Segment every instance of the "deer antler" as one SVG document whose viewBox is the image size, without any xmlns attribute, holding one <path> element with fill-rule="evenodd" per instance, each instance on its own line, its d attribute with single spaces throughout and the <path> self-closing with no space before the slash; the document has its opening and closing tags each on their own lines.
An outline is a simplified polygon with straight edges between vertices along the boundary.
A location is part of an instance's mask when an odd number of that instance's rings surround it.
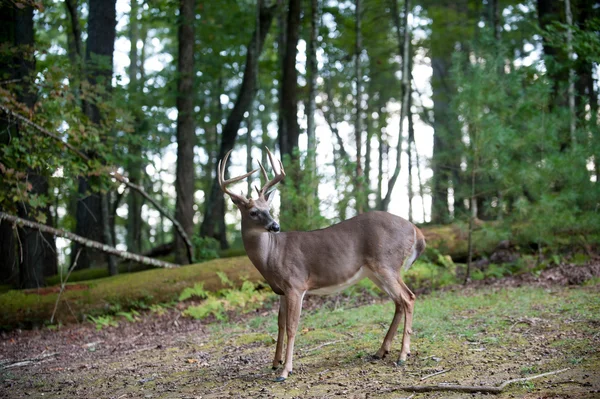
<svg viewBox="0 0 600 399">
<path fill-rule="evenodd" d="M 243 175 L 225 180 L 225 171 L 228 159 L 232 151 L 233 150 L 229 150 L 223 159 L 219 161 L 218 165 L 217 176 L 219 185 L 223 192 L 227 194 L 235 201 L 241 201 L 246 204 L 250 201 L 242 195 L 235 194 L 228 189 L 227 190 L 227 186 L 233 183 L 244 179 L 258 171 L 258 169 L 256 169 Z"/>
<path fill-rule="evenodd" d="M 265 147 L 266 151 L 267 151 L 271 166 L 275 175 L 274 179 L 269 180 L 267 173 L 260 161 L 258 161 L 261 170 L 264 177 L 266 181 L 265 185 L 258 191 L 259 198 L 264 198 L 267 194 L 270 188 L 274 186 L 284 179 L 286 175 L 284 169 L 282 162 L 278 158 L 279 170 L 279 174 L 276 168 L 273 154 L 271 153 L 269 149 Z"/>
</svg>

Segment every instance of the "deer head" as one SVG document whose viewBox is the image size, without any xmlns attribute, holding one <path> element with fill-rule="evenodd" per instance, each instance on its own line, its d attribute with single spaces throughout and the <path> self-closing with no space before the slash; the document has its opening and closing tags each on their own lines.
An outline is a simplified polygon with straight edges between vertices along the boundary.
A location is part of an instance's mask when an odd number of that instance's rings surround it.
<svg viewBox="0 0 600 399">
<path fill-rule="evenodd" d="M 266 170 L 259 161 L 259 165 L 266 182 L 260 190 L 256 188 L 258 195 L 257 199 L 248 198 L 243 195 L 238 195 L 230 191 L 227 186 L 233 183 L 244 179 L 258 171 L 258 168 L 243 175 L 225 180 L 225 172 L 227 161 L 232 150 L 228 152 L 222 161 L 219 161 L 218 168 L 218 181 L 221 188 L 224 193 L 228 194 L 241 213 L 243 230 L 247 232 L 256 230 L 260 231 L 279 232 L 280 228 L 279 224 L 274 220 L 270 214 L 270 207 L 273 197 L 274 190 L 271 189 L 286 177 L 282 163 L 278 159 L 279 167 L 279 172 L 277 172 L 273 155 L 268 148 L 266 148 L 271 165 L 275 175 L 274 179 L 269 179 Z"/>
</svg>

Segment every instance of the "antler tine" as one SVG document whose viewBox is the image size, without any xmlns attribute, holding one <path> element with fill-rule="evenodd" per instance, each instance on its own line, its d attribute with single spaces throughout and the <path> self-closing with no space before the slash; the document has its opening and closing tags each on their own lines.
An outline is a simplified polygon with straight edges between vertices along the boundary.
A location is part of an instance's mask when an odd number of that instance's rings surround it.
<svg viewBox="0 0 600 399">
<path fill-rule="evenodd" d="M 262 171 L 262 172 L 265 182 L 268 182 L 269 180 L 268 175 L 265 169 L 260 161 L 257 161 L 259 164 Z"/>
<path fill-rule="evenodd" d="M 244 179 L 257 172 L 258 169 L 253 170 L 243 175 L 232 178 L 225 180 L 225 171 L 228 159 L 232 151 L 233 150 L 229 150 L 223 159 L 219 161 L 218 166 L 217 175 L 219 184 L 223 192 L 227 194 L 232 197 L 244 200 L 246 203 L 249 200 L 242 195 L 238 195 L 230 191 L 227 186 L 231 184 Z"/>
<path fill-rule="evenodd" d="M 260 197 L 264 197 L 267 193 L 269 189 L 277 184 L 284 179 L 286 175 L 281 160 L 278 160 L 279 166 L 279 171 L 278 173 L 275 164 L 274 157 L 270 150 L 266 147 L 265 147 L 275 176 L 272 180 L 268 180 L 266 172 L 262 166 L 263 174 L 267 181 L 260 191 L 259 194 Z"/>
</svg>

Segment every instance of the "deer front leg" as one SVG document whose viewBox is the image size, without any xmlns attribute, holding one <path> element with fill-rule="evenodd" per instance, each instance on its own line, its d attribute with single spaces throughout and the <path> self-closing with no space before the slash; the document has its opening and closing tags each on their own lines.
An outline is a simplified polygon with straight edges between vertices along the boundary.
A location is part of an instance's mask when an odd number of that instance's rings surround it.
<svg viewBox="0 0 600 399">
<path fill-rule="evenodd" d="M 286 327 L 287 339 L 286 356 L 282 374 L 274 381 L 281 382 L 286 380 L 289 374 L 291 374 L 293 369 L 293 354 L 295 338 L 299 322 L 300 315 L 301 313 L 302 303 L 305 292 L 288 292 L 285 294 L 286 306 Z"/>
<path fill-rule="evenodd" d="M 275 355 L 272 366 L 273 370 L 277 369 L 279 365 L 283 363 L 283 350 L 284 336 L 286 329 L 286 319 L 287 315 L 286 308 L 286 296 L 280 296 L 280 303 L 278 315 L 278 335 L 277 339 Z"/>
</svg>

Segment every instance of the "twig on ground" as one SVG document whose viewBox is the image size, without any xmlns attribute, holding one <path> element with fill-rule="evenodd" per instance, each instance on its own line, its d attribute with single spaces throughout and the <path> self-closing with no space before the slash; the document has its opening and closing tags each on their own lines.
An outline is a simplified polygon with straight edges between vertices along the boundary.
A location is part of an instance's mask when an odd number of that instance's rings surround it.
<svg viewBox="0 0 600 399">
<path fill-rule="evenodd" d="M 50 323 L 53 324 L 54 319 L 58 306 L 60 299 L 61 296 L 66 286 L 66 284 L 71 273 L 75 268 L 77 264 L 80 255 L 83 248 L 81 247 L 80 246 L 77 253 L 74 261 L 72 265 L 69 269 L 64 281 L 61 281 L 61 287 L 57 297 L 51 318 Z"/>
<path fill-rule="evenodd" d="M 429 378 L 446 373 L 452 370 L 453 369 L 446 369 L 448 370 L 444 370 L 430 374 L 425 376 L 420 379 L 422 381 Z"/>
<path fill-rule="evenodd" d="M 305 349 L 302 351 L 307 352 L 308 352 L 316 350 L 321 348 L 325 346 L 331 345 L 342 341 L 344 340 L 336 340 L 334 341 L 326 342 L 312 348 Z"/>
<path fill-rule="evenodd" d="M 51 353 L 43 354 L 34 358 L 26 359 L 8 364 L 9 365 L 5 365 L 0 369 L 7 369 L 11 368 L 24 366 L 38 362 L 40 362 L 51 357 L 54 357 L 59 355 L 58 351 L 53 353 Z"/>
<path fill-rule="evenodd" d="M 507 386 L 513 383 L 527 381 L 560 373 L 570 370 L 570 368 L 566 368 L 564 369 L 558 370 L 524 378 L 513 379 L 504 382 L 498 386 L 477 386 L 459 385 L 447 384 L 431 385 L 409 386 L 401 386 L 395 389 L 404 391 L 419 392 L 446 391 L 456 392 L 475 393 L 477 392 L 498 394 L 502 392 Z"/>
</svg>

